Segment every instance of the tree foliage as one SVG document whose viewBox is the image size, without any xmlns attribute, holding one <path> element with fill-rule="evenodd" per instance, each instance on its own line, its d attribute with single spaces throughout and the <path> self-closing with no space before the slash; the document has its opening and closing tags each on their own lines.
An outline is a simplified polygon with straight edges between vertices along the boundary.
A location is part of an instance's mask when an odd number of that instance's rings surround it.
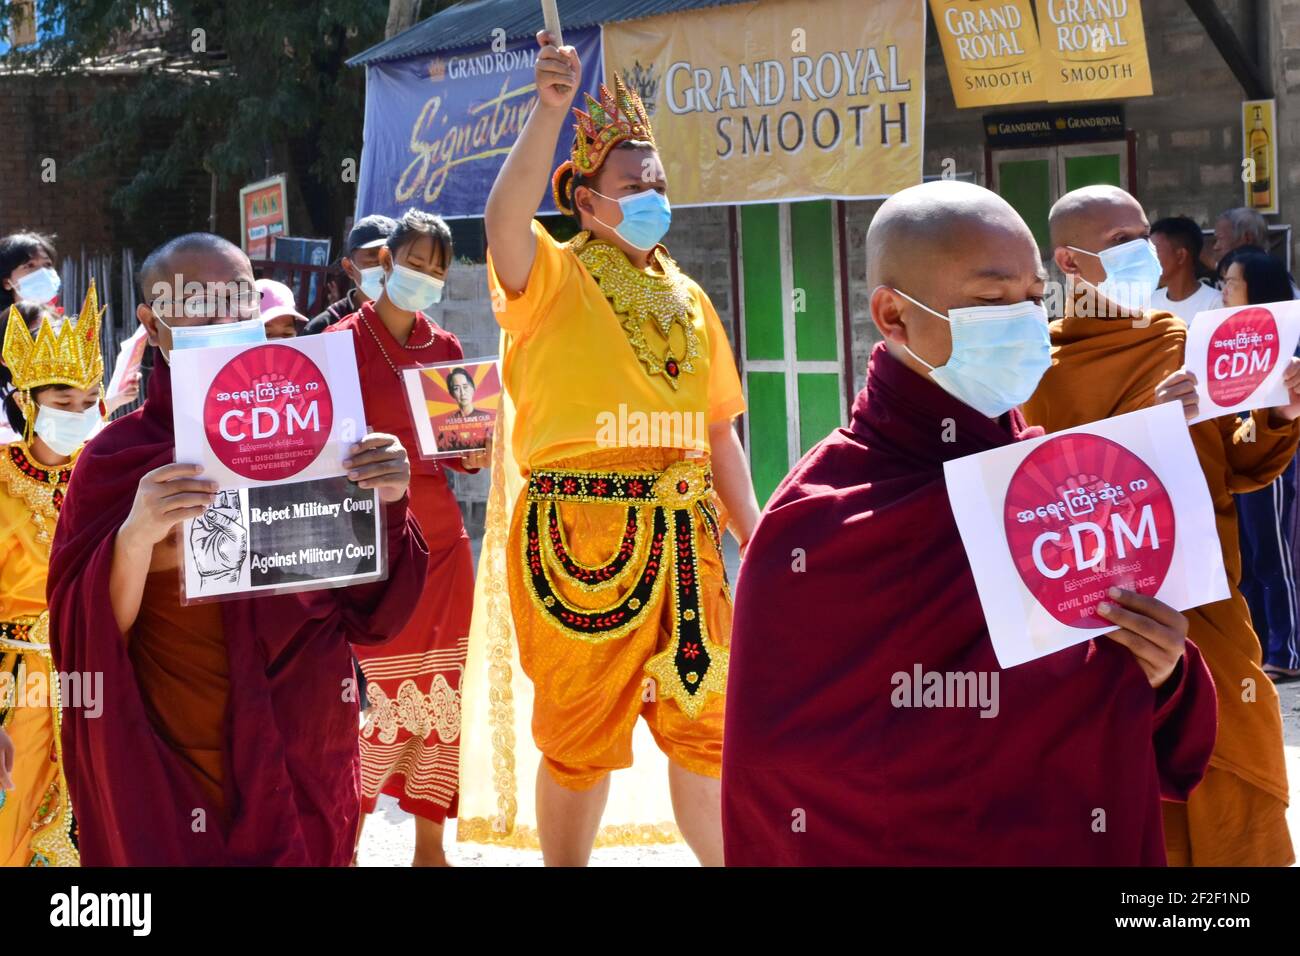
<svg viewBox="0 0 1300 956">
<path fill-rule="evenodd" d="M 202 172 L 216 173 L 223 191 L 278 171 L 289 173 L 292 229 L 298 235 L 336 236 L 355 196 L 355 184 L 344 180 L 345 159 L 359 162 L 364 110 L 364 70 L 346 67 L 346 59 L 383 39 L 388 0 L 170 0 L 166 2 L 124 2 L 120 0 L 37 0 L 42 42 L 7 54 L 3 65 L 57 72 L 102 73 L 109 64 L 135 63 L 126 81 L 104 81 L 89 115 L 80 119 L 100 131 L 99 141 L 75 160 L 74 171 L 108 177 L 115 185 L 110 200 L 115 213 L 142 227 L 157 214 L 159 203 L 202 180 Z M 190 228 L 206 228 L 207 193 L 184 198 L 203 214 Z M 0 29 L 19 3 L 0 0 Z M 442 4 L 427 4 L 425 14 Z"/>
</svg>

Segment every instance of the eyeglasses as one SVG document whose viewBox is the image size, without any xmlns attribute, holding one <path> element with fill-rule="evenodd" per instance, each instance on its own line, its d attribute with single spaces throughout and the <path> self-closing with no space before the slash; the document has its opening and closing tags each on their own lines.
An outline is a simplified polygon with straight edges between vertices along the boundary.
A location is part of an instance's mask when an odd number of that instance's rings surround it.
<svg viewBox="0 0 1300 956">
<path fill-rule="evenodd" d="M 179 313 L 175 309 L 176 302 L 169 298 L 159 298 L 152 303 L 155 311 L 169 318 L 175 318 L 178 314 L 188 318 L 214 319 L 227 317 L 239 319 L 256 318 L 260 312 L 260 295 L 256 292 L 243 292 L 235 293 L 216 292 L 188 298 L 182 301 Z"/>
</svg>

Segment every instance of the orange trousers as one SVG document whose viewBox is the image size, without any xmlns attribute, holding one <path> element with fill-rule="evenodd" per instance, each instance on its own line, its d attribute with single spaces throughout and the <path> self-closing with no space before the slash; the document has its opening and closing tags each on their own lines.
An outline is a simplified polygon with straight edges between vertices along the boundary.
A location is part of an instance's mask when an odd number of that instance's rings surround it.
<svg viewBox="0 0 1300 956">
<path fill-rule="evenodd" d="M 558 625 L 538 607 L 522 557 L 527 494 L 518 496 L 509 537 L 508 583 L 522 669 L 534 684 L 532 734 L 546 766 L 561 786 L 581 791 L 597 784 L 609 771 L 632 766 L 632 735 L 638 717 L 644 718 L 662 752 L 684 769 L 705 776 L 720 778 L 724 695 L 710 692 L 698 717 L 688 717 L 675 700 L 658 698 L 656 681 L 645 672 L 646 663 L 673 642 L 673 585 L 667 581 L 638 625 L 621 636 L 596 640 L 573 634 Z M 620 549 L 628 508 L 622 503 L 555 501 L 567 549 L 574 560 L 591 568 L 605 563 Z M 721 555 L 698 507 L 692 507 L 700 604 L 711 643 L 725 650 L 730 640 L 732 605 Z M 622 448 L 547 464 L 547 468 L 630 471 L 661 471 L 681 456 L 659 448 L 630 451 Z M 561 575 L 552 575 L 557 594 L 572 606 L 588 609 L 606 607 L 621 594 L 619 586 L 590 590 Z"/>
</svg>

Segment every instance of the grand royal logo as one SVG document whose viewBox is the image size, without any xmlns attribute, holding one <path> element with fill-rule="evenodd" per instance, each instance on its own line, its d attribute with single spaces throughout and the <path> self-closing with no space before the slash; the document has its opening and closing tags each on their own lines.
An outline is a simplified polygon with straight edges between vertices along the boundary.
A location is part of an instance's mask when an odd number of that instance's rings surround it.
<svg viewBox="0 0 1300 956">
<path fill-rule="evenodd" d="M 654 116 L 657 105 L 657 98 L 661 83 L 661 79 L 657 74 L 654 64 L 647 67 L 641 65 L 639 61 L 635 61 L 632 69 L 623 71 L 623 78 L 625 85 L 636 92 L 640 97 L 648 116 Z"/>
</svg>

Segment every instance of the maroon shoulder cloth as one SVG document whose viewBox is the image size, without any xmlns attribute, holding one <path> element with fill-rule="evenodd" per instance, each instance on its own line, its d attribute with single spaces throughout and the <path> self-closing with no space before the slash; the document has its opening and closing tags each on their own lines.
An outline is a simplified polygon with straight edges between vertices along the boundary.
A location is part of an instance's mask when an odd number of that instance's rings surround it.
<svg viewBox="0 0 1300 956">
<path fill-rule="evenodd" d="M 1214 741 L 1217 715 L 1212 678 L 1191 641 L 1179 668 L 1158 691 L 1151 688 L 1130 652 L 1105 636 L 1005 671 L 997 665 L 972 576 L 945 491 L 942 462 L 1043 434 L 1027 427 L 1017 410 L 991 421 L 901 364 L 879 344 L 871 356 L 866 387 L 856 400 L 850 427 L 833 433 L 804 458 L 773 496 L 746 551 L 736 593 L 723 755 L 723 822 L 728 865 L 1164 865 L 1161 798 L 1183 800 L 1204 774 Z M 917 680 L 934 673 L 961 676 L 970 698 L 961 706 L 924 706 Z"/>
<path fill-rule="evenodd" d="M 59 671 L 103 676 L 102 712 L 93 717 L 85 708 L 68 707 L 63 713 L 62 744 L 83 865 L 346 865 L 351 857 L 359 811 L 358 705 L 343 683 L 354 676 L 349 644 L 383 643 L 401 631 L 416 604 L 425 578 L 427 548 L 404 500 L 386 508 L 389 573 L 387 581 L 347 588 L 228 601 L 221 607 L 229 664 L 229 691 L 223 752 L 225 820 L 210 804 L 193 773 L 154 729 L 109 600 L 109 582 L 116 532 L 130 512 L 141 476 L 174 460 L 171 388 L 168 366 L 157 356 L 143 408 L 111 424 L 87 446 L 76 465 L 54 540 L 48 587 L 53 654 Z"/>
</svg>

